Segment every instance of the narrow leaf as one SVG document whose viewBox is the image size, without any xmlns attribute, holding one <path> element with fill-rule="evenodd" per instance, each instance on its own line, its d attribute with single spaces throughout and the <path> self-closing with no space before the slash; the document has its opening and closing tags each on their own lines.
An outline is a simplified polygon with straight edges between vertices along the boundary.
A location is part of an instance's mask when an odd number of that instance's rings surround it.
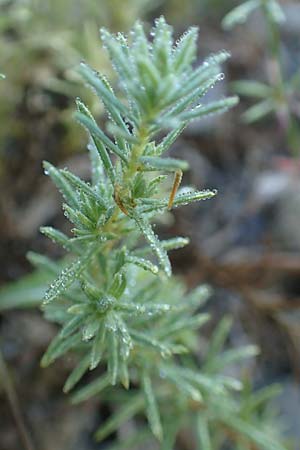
<svg viewBox="0 0 300 450">
<path fill-rule="evenodd" d="M 149 376 L 145 370 L 142 375 L 142 381 L 143 389 L 145 397 L 146 411 L 149 424 L 154 435 L 160 442 L 163 437 L 163 431 L 159 411 L 157 403 L 152 385 L 151 380 Z"/>
<path fill-rule="evenodd" d="M 204 414 L 197 414 L 195 423 L 197 442 L 198 440 L 198 445 L 201 450 L 211 450 L 213 449 L 209 431 L 208 422 L 208 421 Z"/>
<path fill-rule="evenodd" d="M 89 354 L 87 354 L 80 362 L 71 373 L 67 379 L 62 390 L 66 393 L 68 393 L 80 380 L 86 372 L 88 370 L 89 362 Z"/>
<path fill-rule="evenodd" d="M 168 256 L 166 252 L 162 247 L 157 237 L 153 231 L 151 225 L 147 222 L 141 217 L 134 213 L 133 218 L 137 224 L 141 232 L 150 245 L 152 249 L 156 254 L 161 264 L 163 269 L 167 276 L 171 276 L 171 267 L 170 262 Z"/>
<path fill-rule="evenodd" d="M 181 124 L 176 128 L 167 134 L 160 144 L 156 147 L 156 154 L 159 155 L 167 151 L 176 140 L 186 127 L 186 123 L 182 123 L 184 124 Z"/>
<path fill-rule="evenodd" d="M 92 349 L 90 357 L 90 370 L 92 370 L 96 368 L 100 362 L 104 351 L 105 340 L 106 334 L 106 327 L 102 324 L 95 337 L 93 342 Z"/>
<path fill-rule="evenodd" d="M 92 119 L 80 112 L 75 113 L 75 117 L 90 133 L 93 137 L 98 139 L 101 143 L 113 153 L 120 157 L 127 164 L 127 158 L 117 145 L 112 142 L 98 126 Z"/>
<path fill-rule="evenodd" d="M 65 353 L 69 351 L 70 349 L 75 348 L 79 345 L 81 341 L 81 336 L 79 332 L 66 338 L 62 338 L 58 335 L 50 344 L 48 348 L 41 361 L 41 366 L 46 367 L 50 365 L 53 361 L 61 356 Z"/>
<path fill-rule="evenodd" d="M 182 160 L 171 158 L 163 158 L 152 156 L 141 156 L 140 159 L 141 163 L 145 165 L 147 169 L 156 170 L 161 170 L 172 171 L 181 170 L 186 171 L 189 167 L 189 166 L 187 162 Z"/>
<path fill-rule="evenodd" d="M 44 270 L 50 274 L 55 275 L 59 273 L 60 269 L 59 265 L 58 265 L 47 257 L 38 253 L 30 251 L 31 252 L 28 252 L 26 256 L 28 260 L 32 265 L 38 269 L 43 270 Z"/>
<path fill-rule="evenodd" d="M 242 80 L 231 83 L 231 85 L 233 89 L 237 94 L 252 97 L 258 97 L 263 98 L 270 97 L 272 94 L 272 88 L 269 86 L 263 83 L 257 81 L 247 80 Z"/>
<path fill-rule="evenodd" d="M 143 409 L 144 404 L 144 400 L 142 395 L 136 395 L 132 394 L 130 400 L 128 401 L 113 415 L 96 431 L 95 437 L 97 441 L 101 441 L 115 431 L 120 429 L 123 424 L 127 422 L 134 416 Z"/>
<path fill-rule="evenodd" d="M 72 207 L 77 208 L 78 206 L 78 200 L 76 192 L 74 190 L 66 180 L 64 176 L 61 174 L 60 170 L 56 168 L 45 160 L 43 163 L 44 170 L 46 175 L 49 175 L 53 182 L 57 187 L 67 203 Z"/>
<path fill-rule="evenodd" d="M 134 256 L 127 256 L 126 261 L 128 263 L 133 264 L 140 267 L 145 270 L 150 272 L 154 274 L 158 274 L 159 270 L 158 267 L 149 261 L 143 258 L 138 257 Z"/>
<path fill-rule="evenodd" d="M 94 134 L 88 128 L 88 131 L 92 138 L 94 145 L 97 150 L 102 162 L 104 168 L 106 172 L 112 183 L 114 182 L 115 176 L 115 172 L 112 163 L 108 154 L 105 146 L 101 139 Z M 98 127 L 93 117 L 87 107 L 77 98 L 77 105 L 79 112 L 87 117 L 90 121 L 94 123 L 95 127 Z M 86 128 L 84 124 L 82 125 Z"/>
<path fill-rule="evenodd" d="M 268 99 L 263 101 L 262 101 L 249 108 L 247 111 L 242 114 L 242 118 L 244 122 L 249 123 L 247 124 L 253 123 L 263 118 L 276 109 L 276 108 L 272 100 Z"/>
<path fill-rule="evenodd" d="M 116 336 L 114 332 L 112 330 L 109 334 L 108 355 L 108 373 L 111 385 L 116 385 L 118 374 L 119 357 L 118 352 L 118 341 Z"/>
<path fill-rule="evenodd" d="M 86 267 L 89 262 L 91 256 L 91 252 L 88 252 L 86 256 L 80 259 L 74 261 L 62 271 L 58 278 L 53 282 L 51 284 L 47 290 L 44 296 L 43 304 L 48 304 L 66 291 L 73 283 L 73 282 L 77 281 L 80 276 L 82 272 Z"/>
<path fill-rule="evenodd" d="M 189 111 L 183 113 L 178 116 L 178 120 L 180 120 L 184 122 L 196 119 L 200 119 L 200 118 L 215 114 L 219 114 L 225 112 L 231 108 L 237 105 L 239 101 L 238 97 L 235 96 L 231 97 L 227 97 L 226 99 L 213 102 L 203 106 L 199 106 Z"/>
<path fill-rule="evenodd" d="M 109 377 L 108 375 L 103 375 L 79 390 L 74 393 L 71 399 L 72 403 L 75 404 L 88 400 L 88 399 L 97 395 L 103 391 L 105 389 L 110 386 L 110 382 Z"/>
<path fill-rule="evenodd" d="M 196 57 L 197 46 L 198 32 L 198 27 L 191 27 L 180 39 L 176 46 L 176 47 L 173 53 L 173 66 L 175 71 L 179 73 L 187 69 L 187 67 L 191 65 L 194 61 Z"/>
<path fill-rule="evenodd" d="M 254 11 L 260 4 L 260 0 L 250 0 L 243 3 L 235 8 L 225 16 L 222 22 L 222 24 L 223 28 L 228 30 L 232 28 L 236 25 L 245 23 L 252 11 Z"/>
<path fill-rule="evenodd" d="M 55 243 L 65 248 L 69 248 L 70 246 L 69 240 L 70 238 L 66 235 L 60 231 L 49 226 L 45 226 L 47 227 L 42 227 L 40 228 L 40 232 L 49 238 Z"/>
</svg>

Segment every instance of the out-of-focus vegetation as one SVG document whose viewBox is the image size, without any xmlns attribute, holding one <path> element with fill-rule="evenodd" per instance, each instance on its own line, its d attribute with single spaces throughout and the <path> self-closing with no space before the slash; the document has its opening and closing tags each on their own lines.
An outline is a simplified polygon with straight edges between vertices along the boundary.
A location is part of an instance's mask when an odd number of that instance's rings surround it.
<svg viewBox="0 0 300 450">
<path fill-rule="evenodd" d="M 2 0 L 0 4 L 0 34 L 1 62 L 4 67 L 7 78 L 6 86 L 0 86 L 0 92 L 2 100 L 0 108 L 1 123 L 7 123 L 0 130 L 0 148 L 6 147 L 5 138 L 15 140 L 28 139 L 28 125 L 26 115 L 34 117 L 43 116 L 44 123 L 50 124 L 55 119 L 64 130 L 64 137 L 59 144 L 62 151 L 67 153 L 78 150 L 78 134 L 69 114 L 73 108 L 74 98 L 78 94 L 79 84 L 73 70 L 80 60 L 88 60 L 96 68 L 105 72 L 107 64 L 106 56 L 99 48 L 99 27 L 105 25 L 114 30 L 127 30 L 137 17 L 146 14 L 148 8 L 156 5 L 145 0 L 130 0 L 126 2 L 126 8 L 120 5 L 119 1 L 100 2 L 96 0 L 85 2 L 80 1 L 38 0 Z"/>
<path fill-rule="evenodd" d="M 224 28 L 228 30 L 240 24 L 244 24 L 252 13 L 259 10 L 262 15 L 267 35 L 267 43 L 266 50 L 269 63 L 264 77 L 268 81 L 256 80 L 242 80 L 232 83 L 233 89 L 239 94 L 250 98 L 255 98 L 259 101 L 244 112 L 242 118 L 248 123 L 253 123 L 264 118 L 271 113 L 275 115 L 278 125 L 284 132 L 291 153 L 299 157 L 299 143 L 300 137 L 299 114 L 299 104 L 300 72 L 296 71 L 287 78 L 282 59 L 282 53 L 280 33 L 280 27 L 286 20 L 284 12 L 281 7 L 279 2 L 275 0 L 251 0 L 240 4 L 225 16 L 222 22 Z"/>
</svg>

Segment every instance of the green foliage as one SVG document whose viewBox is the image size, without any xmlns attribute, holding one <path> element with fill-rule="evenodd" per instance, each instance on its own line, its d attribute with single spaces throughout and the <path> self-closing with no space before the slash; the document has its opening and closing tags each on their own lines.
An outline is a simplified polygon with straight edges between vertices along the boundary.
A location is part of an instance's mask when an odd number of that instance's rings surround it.
<svg viewBox="0 0 300 450">
<path fill-rule="evenodd" d="M 268 52 L 267 57 L 271 59 L 272 63 L 272 76 L 270 73 L 266 82 L 254 80 L 242 80 L 232 83 L 233 90 L 238 94 L 247 97 L 251 100 L 256 99 L 256 103 L 245 111 L 241 118 L 247 123 L 251 123 L 259 121 L 272 114 L 276 117 L 280 127 L 283 129 L 289 149 L 293 153 L 298 154 L 300 132 L 298 124 L 297 115 L 294 111 L 299 108 L 296 105 L 297 93 L 299 89 L 300 79 L 298 71 L 287 80 L 283 75 L 283 70 L 281 58 L 281 47 L 280 26 L 285 20 L 285 16 L 279 2 L 275 0 L 249 0 L 239 5 L 225 16 L 222 23 L 224 28 L 228 30 L 239 24 L 245 23 L 252 12 L 259 9 L 264 19 L 268 37 L 267 50 Z"/>
<path fill-rule="evenodd" d="M 149 427 L 134 426 L 132 433 L 124 440 L 114 442 L 112 449 L 138 448 L 139 443 L 157 439 L 162 450 L 173 449 L 178 434 L 185 429 L 194 434 L 200 448 L 218 450 L 231 441 L 238 450 L 248 450 L 252 448 L 284 450 L 273 430 L 262 420 L 261 405 L 273 391 L 252 394 L 247 385 L 226 373 L 227 366 L 258 353 L 254 346 L 224 350 L 231 326 L 229 318 L 223 319 L 213 334 L 207 349 L 198 348 L 198 330 L 208 322 L 209 316 L 201 310 L 209 295 L 209 288 L 202 286 L 188 293 L 182 283 L 172 276 L 168 251 L 185 246 L 189 241 L 182 237 L 160 241 L 154 230 L 153 219 L 172 208 L 213 197 L 216 191 L 198 191 L 191 188 L 177 191 L 186 162 L 163 156 L 191 120 L 226 111 L 238 102 L 235 96 L 203 105 L 199 104 L 208 89 L 223 78 L 219 65 L 230 56 L 224 51 L 209 57 L 195 69 L 197 29 L 191 28 L 174 45 L 171 28 L 161 16 L 155 23 L 149 41 L 140 22 L 136 23 L 128 37 L 122 34 L 114 35 L 105 30 L 101 32 L 103 43 L 108 52 L 118 79 L 116 94 L 108 80 L 83 63 L 79 71 L 85 81 L 99 96 L 107 112 L 108 119 L 107 132 L 100 128 L 85 104 L 78 99 L 76 118 L 88 133 L 92 173 L 91 182 L 86 182 L 65 169 L 58 169 L 46 162 L 43 167 L 64 197 L 63 211 L 73 226 L 71 238 L 48 226 L 40 230 L 69 253 L 64 261 L 57 263 L 31 252 L 29 259 L 46 279 L 54 278 L 44 295 L 43 308 L 46 318 L 59 324 L 60 330 L 41 359 L 44 367 L 71 351 L 78 357 L 78 364 L 65 382 L 64 391 L 69 393 L 80 381 L 81 385 L 73 394 L 72 401 L 76 403 L 100 396 L 114 412 L 96 432 L 96 439 L 102 440 L 118 430 L 123 424 L 139 415 L 147 417 Z M 165 175 L 175 171 L 175 181 L 170 195 L 165 195 L 164 183 Z M 81 381 L 88 370 L 94 371 L 95 378 L 86 385 Z M 33 281 L 39 286 L 41 278 Z"/>
<path fill-rule="evenodd" d="M 88 92 L 82 88 L 79 76 L 72 70 L 84 57 L 98 70 L 108 72 L 108 61 L 99 45 L 98 30 L 100 26 L 106 26 L 114 30 L 126 30 L 130 28 L 137 17 L 141 17 L 155 6 L 155 1 L 143 0 L 126 0 L 126 9 L 121 0 L 89 0 L 85 2 L 79 0 L 0 0 L 0 31 L 1 65 L 7 77 L 6 87 L 0 86 L 1 103 L 0 108 L 1 123 L 5 124 L 0 130 L 0 152 L 4 152 L 6 141 L 26 141 L 26 147 L 29 152 L 32 144 L 39 148 L 38 137 L 34 134 L 30 137 L 28 121 L 36 121 L 36 116 L 43 116 L 43 134 L 51 134 L 51 127 L 54 121 L 63 131 L 59 139 L 57 152 L 63 160 L 69 152 L 76 152 L 82 148 L 83 135 L 72 119 L 73 100 L 76 95 L 84 95 L 93 111 L 99 113 L 100 106 Z M 3 163 L 10 159 L 5 154 Z"/>
<path fill-rule="evenodd" d="M 242 3 L 236 7 L 223 18 L 222 24 L 225 29 L 231 29 L 236 25 L 245 23 L 252 12 L 260 8 L 263 12 L 268 18 L 270 22 L 274 24 L 278 24 L 282 23 L 285 19 L 284 14 L 278 1 L 276 0 L 249 0 Z"/>
</svg>

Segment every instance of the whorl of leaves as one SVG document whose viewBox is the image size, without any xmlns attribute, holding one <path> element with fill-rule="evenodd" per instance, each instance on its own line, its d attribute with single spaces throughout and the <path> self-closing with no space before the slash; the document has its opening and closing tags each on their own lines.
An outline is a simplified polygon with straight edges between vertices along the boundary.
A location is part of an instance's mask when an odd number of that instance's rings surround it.
<svg viewBox="0 0 300 450">
<path fill-rule="evenodd" d="M 44 308 L 46 318 L 60 324 L 61 328 L 43 357 L 41 365 L 46 366 L 72 349 L 78 356 L 78 364 L 65 382 L 64 391 L 69 392 L 89 370 L 95 371 L 95 379 L 72 394 L 74 404 L 99 395 L 116 411 L 96 433 L 96 438 L 101 441 L 136 415 L 144 413 L 148 420 L 149 428 L 139 426 L 127 439 L 115 444 L 114 449 L 133 448 L 155 436 L 164 450 L 173 449 L 176 438 L 183 426 L 193 428 L 200 447 L 207 450 L 220 448 L 228 439 L 235 441 L 239 449 L 249 449 L 253 443 L 263 449 L 283 450 L 282 446 L 265 433 L 257 412 L 257 402 L 250 394 L 238 399 L 232 392 L 243 389 L 243 383 L 223 373 L 225 366 L 242 358 L 254 355 L 257 350 L 253 346 L 224 352 L 222 348 L 231 327 L 227 317 L 221 322 L 206 353 L 201 351 L 202 363 L 197 356 L 198 331 L 209 319 L 208 315 L 198 311 L 210 292 L 204 286 L 187 294 L 184 287 L 172 277 L 168 251 L 185 246 L 189 241 L 182 237 L 161 241 L 153 230 L 153 218 L 172 208 L 213 197 L 216 191 L 191 189 L 177 192 L 174 184 L 171 195 L 163 195 L 166 174 L 175 172 L 178 185 L 187 164 L 183 161 L 163 156 L 190 121 L 225 111 L 237 103 L 237 97 L 226 98 L 210 103 L 199 103 L 207 91 L 223 78 L 219 65 L 230 56 L 226 51 L 212 55 L 195 68 L 198 33 L 193 27 L 174 44 L 171 27 L 160 17 L 147 39 L 142 24 L 136 23 L 129 36 L 111 34 L 103 29 L 101 35 L 117 77 L 115 91 L 107 79 L 84 64 L 78 69 L 84 80 L 100 98 L 107 112 L 108 120 L 106 131 L 99 126 L 86 105 L 78 98 L 76 118 L 88 133 L 92 173 L 90 182 L 84 181 L 66 169 L 57 169 L 46 161 L 43 167 L 64 197 L 63 212 L 73 225 L 71 237 L 50 227 L 42 227 L 43 233 L 71 254 L 62 263 L 55 263 L 42 256 L 31 253 L 30 260 L 38 267 L 56 277 L 45 293 Z"/>
</svg>

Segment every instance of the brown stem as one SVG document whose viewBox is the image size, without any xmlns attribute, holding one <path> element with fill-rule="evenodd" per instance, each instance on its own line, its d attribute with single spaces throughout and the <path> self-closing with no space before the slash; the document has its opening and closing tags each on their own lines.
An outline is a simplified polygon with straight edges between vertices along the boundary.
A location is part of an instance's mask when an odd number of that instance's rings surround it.
<svg viewBox="0 0 300 450">
<path fill-rule="evenodd" d="M 10 406 L 12 414 L 14 418 L 19 435 L 25 450 L 34 450 L 34 446 L 31 438 L 29 433 L 26 428 L 23 417 L 21 411 L 15 388 L 11 379 L 4 359 L 0 349 L 0 379 L 5 392 L 7 396 L 8 402 Z"/>
</svg>

